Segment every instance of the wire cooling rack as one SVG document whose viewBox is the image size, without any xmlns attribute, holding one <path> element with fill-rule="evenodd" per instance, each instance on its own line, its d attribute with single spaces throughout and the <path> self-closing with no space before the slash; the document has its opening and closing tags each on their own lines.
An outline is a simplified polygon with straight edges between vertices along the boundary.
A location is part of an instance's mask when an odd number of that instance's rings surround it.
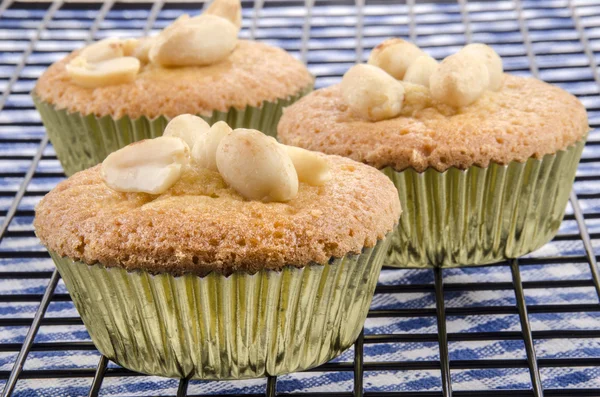
<svg viewBox="0 0 600 397">
<path fill-rule="evenodd" d="M 453 396 L 600 396 L 600 288 L 597 264 L 600 234 L 600 133 L 592 131 L 581 163 L 567 215 L 558 236 L 541 250 L 512 262 L 477 268 L 444 270 L 383 270 L 364 331 L 352 348 L 337 359 L 311 371 L 265 379 L 230 382 L 206 382 L 165 379 L 134 373 L 109 362 L 95 350 L 49 257 L 34 235 L 32 225 L 34 204 L 64 176 L 29 96 L 35 80 L 49 64 L 89 41 L 115 35 L 133 38 L 162 28 L 183 12 L 198 13 L 203 4 L 163 2 L 147 3 L 103 2 L 72 3 L 65 1 L 22 3 L 5 0 L 0 7 L 0 217 L 0 386 L 4 396 L 183 396 L 187 395 L 270 396 L 382 396 Z M 600 4 L 596 1 L 415 2 L 317 1 L 260 1 L 244 3 L 242 37 L 259 39 L 284 48 L 308 64 L 319 88 L 335 83 L 354 62 L 366 59 L 371 48 L 389 36 L 408 37 L 439 60 L 472 41 L 489 43 L 502 55 L 507 72 L 536 76 L 578 95 L 587 107 L 592 128 L 600 123 L 600 81 L 597 65 L 600 48 Z"/>
</svg>

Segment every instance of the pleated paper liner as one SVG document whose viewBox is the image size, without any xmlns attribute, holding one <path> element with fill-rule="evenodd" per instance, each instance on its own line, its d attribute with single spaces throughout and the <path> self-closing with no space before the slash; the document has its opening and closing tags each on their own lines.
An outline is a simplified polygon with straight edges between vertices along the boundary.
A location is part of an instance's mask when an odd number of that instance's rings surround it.
<svg viewBox="0 0 600 397">
<path fill-rule="evenodd" d="M 507 165 L 490 164 L 487 168 L 473 167 L 463 170 L 452 168 L 444 172 L 429 169 L 421 173 L 411 169 L 398 172 L 390 168 L 382 170 L 391 179 L 398 189 L 403 211 L 398 230 L 394 235 L 385 265 L 397 267 L 429 268 L 434 267 L 455 267 L 488 264 L 522 256 L 539 248 L 553 238 L 558 231 L 564 215 L 585 141 L 585 138 L 566 149 L 539 159 L 531 158 L 525 162 L 512 162 Z"/>
<path fill-rule="evenodd" d="M 44 125 L 56 152 L 58 158 L 68 176 L 102 162 L 109 154 L 135 141 L 161 136 L 164 129 L 168 122 L 167 118 L 163 116 L 152 119 L 143 116 L 136 119 L 131 119 L 126 116 L 116 120 L 109 116 L 99 117 L 78 113 L 56 108 L 32 93 L 34 103 L 41 116 Z M 233 128 L 247 128 L 256 129 L 268 135 L 276 136 L 276 128 L 284 107 L 288 106 L 293 103 L 312 90 L 311 86 L 290 97 L 273 102 L 264 102 L 261 107 L 247 107 L 243 109 L 231 108 L 228 112 L 214 111 L 210 117 L 202 116 L 210 125 L 218 121 L 225 121 Z"/>
<path fill-rule="evenodd" d="M 203 277 L 187 275 L 177 277 L 166 274 L 153 275 L 142 271 L 129 272 L 120 268 L 107 268 L 100 265 L 89 266 L 50 252 L 93 341 L 100 352 L 123 367 L 146 374 L 180 378 L 211 379 L 243 379 L 285 374 L 315 367 L 332 359 L 351 346 L 359 335 L 366 317 L 390 239 L 389 235 L 374 247 L 364 249 L 362 253 L 332 260 L 328 265 L 309 265 L 303 268 L 287 267 L 280 271 L 264 270 L 254 274 L 237 272 L 227 277 L 213 273 Z"/>
</svg>

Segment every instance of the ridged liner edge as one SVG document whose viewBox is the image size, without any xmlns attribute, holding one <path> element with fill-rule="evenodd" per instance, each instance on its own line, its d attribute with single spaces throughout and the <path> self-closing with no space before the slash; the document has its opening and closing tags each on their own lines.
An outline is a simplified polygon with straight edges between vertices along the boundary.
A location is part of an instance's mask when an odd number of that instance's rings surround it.
<svg viewBox="0 0 600 397">
<path fill-rule="evenodd" d="M 316 367 L 338 355 L 354 343 L 365 321 L 390 239 L 389 235 L 373 247 L 364 249 L 361 254 L 334 259 L 325 265 L 314 264 L 299 268 L 289 266 L 280 271 L 264 270 L 254 274 L 237 272 L 227 277 L 214 273 L 201 277 L 193 275 L 174 276 L 167 274 L 152 275 L 142 271 L 129 272 L 121 268 L 107 268 L 101 265 L 87 265 L 50 252 L 92 339 L 101 353 L 124 367 L 147 374 L 179 378 L 212 379 L 242 379 L 284 374 Z"/>
<path fill-rule="evenodd" d="M 492 163 L 485 168 L 475 166 L 462 170 L 453 167 L 441 173 L 432 168 L 420 173 L 411 168 L 400 172 L 389 167 L 382 170 L 397 187 L 403 211 L 397 231 L 393 236 L 386 265 L 407 268 L 454 267 L 489 264 L 524 255 L 537 249 L 552 239 L 558 231 L 562 221 L 586 138 L 579 141 L 565 149 L 539 159 L 531 158 L 524 162 L 513 161 L 506 165 Z"/>
</svg>

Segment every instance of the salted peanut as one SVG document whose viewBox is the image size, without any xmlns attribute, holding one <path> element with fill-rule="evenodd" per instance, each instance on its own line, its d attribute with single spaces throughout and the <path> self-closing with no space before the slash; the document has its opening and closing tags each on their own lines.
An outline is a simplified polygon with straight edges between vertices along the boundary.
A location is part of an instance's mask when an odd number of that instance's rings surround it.
<svg viewBox="0 0 600 397">
<path fill-rule="evenodd" d="M 189 23 L 192 18 L 187 14 L 182 14 L 177 18 L 169 25 L 166 26 L 159 34 L 159 36 L 170 32 L 170 31 Z"/>
<path fill-rule="evenodd" d="M 123 57 L 92 63 L 88 62 L 85 58 L 78 56 L 69 62 L 66 66 L 67 73 L 74 83 L 83 87 L 91 88 L 128 83 L 134 81 L 140 67 L 140 63 L 138 59 L 133 57 Z"/>
<path fill-rule="evenodd" d="M 461 107 L 466 106 L 472 103 L 480 97 L 489 85 L 489 76 L 487 68 L 484 62 L 478 57 L 470 54 L 459 52 L 444 59 L 439 66 L 430 77 L 430 89 L 432 97 L 437 101 L 455 107 Z"/>
<path fill-rule="evenodd" d="M 132 56 L 139 59 L 143 63 L 148 63 L 149 61 L 148 54 L 151 47 L 155 38 L 153 35 L 148 37 L 144 37 L 137 39 L 133 38 L 123 41 L 124 56 Z"/>
<path fill-rule="evenodd" d="M 289 201 L 297 195 L 298 189 L 298 176 L 291 159 L 284 148 L 274 140 L 269 138 L 259 131 L 247 129 L 236 129 L 221 140 L 216 153 L 216 159 L 218 170 L 225 181 L 234 189 L 244 197 L 251 200 L 275 201 L 282 202 Z"/>
<path fill-rule="evenodd" d="M 225 121 L 220 121 L 212 125 L 209 130 L 198 139 L 192 149 L 192 159 L 196 165 L 203 168 L 207 168 L 214 171 L 218 171 L 216 156 L 217 149 L 222 139 L 233 131 Z"/>
<path fill-rule="evenodd" d="M 348 70 L 344 76 L 340 85 L 343 99 L 353 112 L 364 118 L 374 121 L 392 118 L 398 115 L 401 111 L 404 93 L 404 88 L 399 82 L 379 68 L 371 65 L 360 64 L 354 66 Z"/>
<path fill-rule="evenodd" d="M 490 46 L 479 43 L 466 45 L 460 52 L 462 53 L 472 55 L 480 58 L 485 64 L 488 70 L 489 76 L 489 85 L 488 89 L 495 91 L 499 91 L 502 86 L 504 81 L 504 76 L 502 59 L 500 57 Z"/>
<path fill-rule="evenodd" d="M 382 69 L 395 78 L 399 80 L 403 79 L 408 68 L 417 58 L 427 54 L 415 45 L 402 39 L 397 38 L 393 38 L 384 41 L 373 49 L 368 60 L 368 64 L 376 66 Z"/>
<path fill-rule="evenodd" d="M 148 41 L 142 44 L 138 50 L 138 56 L 134 55 L 141 61 L 146 63 L 151 61 L 150 52 L 153 46 L 160 41 L 163 41 L 167 36 L 171 34 L 176 30 L 189 23 L 192 18 L 187 14 L 182 14 L 177 18 L 169 25 L 162 29 L 162 31 L 157 35 L 152 37 L 148 37 Z"/>
<path fill-rule="evenodd" d="M 170 30 L 162 32 L 150 49 L 149 56 L 151 62 L 166 66 L 199 66 L 213 64 L 227 57 L 233 50 L 237 43 L 237 29 L 232 23 L 225 19 L 214 15 L 204 15 L 197 17 L 194 23 L 183 23 L 177 26 L 173 26 Z"/>
<path fill-rule="evenodd" d="M 404 116 L 413 117 L 417 111 L 433 106 L 430 90 L 423 85 L 402 81 L 401 83 L 404 88 L 404 99 L 402 109 L 399 115 Z"/>
<path fill-rule="evenodd" d="M 124 56 L 124 48 L 122 40 L 115 38 L 107 38 L 85 47 L 80 51 L 79 56 L 85 58 L 88 62 L 93 63 L 112 59 Z"/>
<path fill-rule="evenodd" d="M 187 23 L 189 23 L 191 19 L 188 14 L 181 14 L 176 20 L 166 27 L 156 36 L 149 36 L 136 39 L 133 38 L 122 41 L 123 52 L 123 56 L 132 56 L 137 58 L 144 63 L 149 63 L 149 53 L 151 48 L 159 36 L 166 34 L 175 29 L 182 26 Z"/>
<path fill-rule="evenodd" d="M 208 133 L 210 127 L 208 123 L 200 117 L 190 114 L 182 114 L 172 119 L 167 125 L 163 133 L 163 136 L 171 136 L 180 138 L 184 140 L 190 149 L 194 147 L 195 143 L 204 135 Z"/>
<path fill-rule="evenodd" d="M 321 156 L 311 151 L 296 147 L 282 145 L 291 159 L 297 173 L 299 181 L 314 186 L 321 186 L 332 178 L 328 162 Z"/>
<path fill-rule="evenodd" d="M 143 38 L 139 39 L 135 38 L 127 38 L 129 39 L 122 40 L 121 44 L 123 49 L 123 55 L 126 56 L 132 56 L 135 49 L 139 46 L 141 41 L 145 39 Z"/>
<path fill-rule="evenodd" d="M 226 19 L 230 21 L 239 30 L 241 29 L 242 21 L 242 9 L 241 5 L 240 0 L 214 0 L 206 9 L 204 12 L 204 15 L 209 14 L 218 16 Z"/>
<path fill-rule="evenodd" d="M 182 139 L 174 137 L 160 137 L 158 138 L 138 141 L 110 154 L 103 162 L 101 168 L 102 178 L 109 187 L 120 192 L 140 192 L 154 194 L 162 194 L 174 184 L 180 178 L 182 167 L 189 163 L 189 149 L 187 145 Z"/>
<path fill-rule="evenodd" d="M 429 87 L 429 81 L 431 74 L 438 68 L 438 63 L 435 59 L 428 55 L 422 55 L 415 59 L 408 68 L 404 76 L 403 81 Z"/>
<path fill-rule="evenodd" d="M 129 55 L 135 57 L 141 61 L 139 62 L 145 63 L 145 64 L 149 62 L 149 53 L 152 46 L 156 38 L 155 36 L 149 36 L 151 37 L 146 37 L 139 39 L 136 46 L 132 50 Z"/>
</svg>

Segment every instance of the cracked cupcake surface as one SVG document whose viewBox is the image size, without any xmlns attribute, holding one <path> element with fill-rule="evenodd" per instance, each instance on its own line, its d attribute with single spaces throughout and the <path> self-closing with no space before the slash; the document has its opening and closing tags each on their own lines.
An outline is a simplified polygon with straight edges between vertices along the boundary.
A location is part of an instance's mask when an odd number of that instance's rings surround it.
<svg viewBox="0 0 600 397">
<path fill-rule="evenodd" d="M 441 172 L 453 167 L 464 169 L 473 166 L 486 167 L 491 163 L 506 164 L 512 161 L 524 161 L 531 157 L 538 158 L 564 149 L 585 137 L 589 129 L 585 108 L 577 98 L 561 89 L 535 79 L 512 76 L 506 73 L 503 88 L 498 91 L 486 90 L 479 99 L 470 105 L 454 108 L 437 102 L 429 96 L 424 103 L 409 114 L 404 113 L 394 118 L 373 122 L 355 115 L 344 101 L 339 85 L 317 90 L 286 109 L 278 126 L 278 137 L 283 143 L 330 154 L 342 155 L 378 168 L 391 167 L 399 172 L 409 167 L 421 172 L 431 167 Z"/>
<path fill-rule="evenodd" d="M 364 247 L 371 247 L 393 230 L 400 214 L 397 192 L 387 177 L 370 167 L 336 156 L 326 156 L 330 164 L 331 178 L 323 187 L 300 183 L 298 195 L 287 203 L 268 203 L 246 200 L 226 184 L 218 172 L 203 168 L 187 167 L 177 182 L 163 194 L 123 193 L 110 189 L 101 178 L 99 166 L 78 173 L 61 183 L 42 200 L 36 209 L 35 229 L 38 236 L 51 251 L 86 263 L 175 274 L 191 273 L 201 275 L 212 272 L 230 274 L 238 270 L 253 272 L 263 269 L 279 270 L 287 265 L 300 267 L 313 263 L 325 264 L 333 257 L 342 257 L 350 253 L 360 253 Z"/>
<path fill-rule="evenodd" d="M 73 54 L 53 64 L 38 80 L 34 92 L 41 99 L 57 108 L 79 113 L 118 118 L 126 115 L 132 119 L 142 116 L 153 118 L 162 115 L 172 117 L 185 113 L 209 115 L 215 110 L 226 111 L 232 108 L 259 107 L 264 101 L 273 101 L 296 94 L 312 84 L 312 77 L 304 65 L 283 50 L 258 42 L 239 40 L 237 46 L 227 58 L 212 65 L 166 68 L 151 64 L 142 65 L 134 81 L 124 84 L 110 85 L 93 89 L 82 87 L 73 82 L 67 72 L 66 66 L 78 53 Z"/>
</svg>

